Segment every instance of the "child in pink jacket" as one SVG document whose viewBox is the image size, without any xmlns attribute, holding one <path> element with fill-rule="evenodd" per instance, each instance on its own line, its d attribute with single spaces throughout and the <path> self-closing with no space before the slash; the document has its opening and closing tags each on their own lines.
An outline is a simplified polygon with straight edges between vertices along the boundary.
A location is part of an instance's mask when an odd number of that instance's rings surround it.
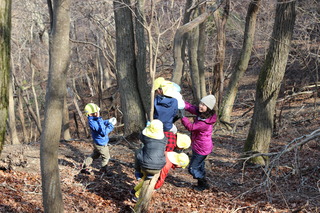
<svg viewBox="0 0 320 213">
<path fill-rule="evenodd" d="M 214 109 L 213 109 L 216 102 L 216 98 L 212 95 L 209 95 L 202 98 L 199 105 L 195 106 L 185 101 L 185 110 L 197 116 L 192 124 L 189 119 L 183 115 L 181 121 L 187 130 L 191 132 L 191 141 L 192 155 L 188 170 L 193 177 L 198 180 L 198 184 L 195 188 L 196 190 L 201 191 L 210 188 L 205 178 L 206 173 L 205 168 L 205 160 L 208 155 L 212 152 L 213 148 L 213 144 L 212 137 L 213 127 L 217 119 L 217 116 Z"/>
</svg>

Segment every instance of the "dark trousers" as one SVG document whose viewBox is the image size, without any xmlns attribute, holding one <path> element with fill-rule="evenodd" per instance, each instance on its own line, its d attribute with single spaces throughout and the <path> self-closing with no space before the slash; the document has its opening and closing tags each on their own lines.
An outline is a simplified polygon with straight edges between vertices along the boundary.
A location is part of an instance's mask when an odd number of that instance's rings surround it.
<svg viewBox="0 0 320 213">
<path fill-rule="evenodd" d="M 192 151 L 192 155 L 188 169 L 189 173 L 193 176 L 193 178 L 197 179 L 201 179 L 205 177 L 206 173 L 205 168 L 205 160 L 207 156 L 208 155 L 202 155 L 195 153 L 197 152 Z"/>
</svg>

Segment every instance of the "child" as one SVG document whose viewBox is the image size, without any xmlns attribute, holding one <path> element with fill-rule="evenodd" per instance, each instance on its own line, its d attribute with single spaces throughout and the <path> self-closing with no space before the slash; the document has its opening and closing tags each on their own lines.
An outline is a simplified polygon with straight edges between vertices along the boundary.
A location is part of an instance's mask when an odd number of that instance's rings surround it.
<svg viewBox="0 0 320 213">
<path fill-rule="evenodd" d="M 193 177 L 198 180 L 198 186 L 194 188 L 199 191 L 202 191 L 209 188 L 209 186 L 205 178 L 206 173 L 205 168 L 205 160 L 207 156 L 211 153 L 213 149 L 213 145 L 212 136 L 213 126 L 217 120 L 217 116 L 214 109 L 216 99 L 213 95 L 209 95 L 202 98 L 200 103 L 198 107 L 193 105 L 185 101 L 185 110 L 197 116 L 192 124 L 187 117 L 182 116 L 181 122 L 185 126 L 187 130 L 191 132 L 191 136 L 192 144 L 191 142 L 192 151 L 192 155 L 190 163 L 188 170 Z"/>
<path fill-rule="evenodd" d="M 163 129 L 163 124 L 160 120 L 154 119 L 150 123 L 142 132 L 141 138 L 140 138 L 144 146 L 136 152 L 135 165 L 136 170 L 135 175 L 137 179 L 142 178 L 139 184 L 135 186 L 131 193 L 134 194 L 133 200 L 136 201 L 139 196 L 143 183 L 146 178 L 151 179 L 155 174 L 159 173 L 162 168 L 166 164 L 165 149 L 167 143 L 167 139 L 164 134 Z"/>
<path fill-rule="evenodd" d="M 190 147 L 191 141 L 190 137 L 189 136 L 185 134 L 177 133 L 176 140 L 176 146 L 174 150 L 176 152 L 171 151 L 171 149 L 168 149 L 168 145 L 167 144 L 165 155 L 166 153 L 166 164 L 162 169 L 158 180 L 155 186 L 155 189 L 159 189 L 164 183 L 167 176 L 171 168 L 176 169 L 174 168 L 180 167 L 184 168 L 188 165 L 189 161 L 189 157 L 184 153 L 181 153 L 180 152 L 184 149 L 188 149 Z M 180 153 L 180 154 L 179 155 L 173 154 L 171 153 Z M 176 155 L 174 156 L 171 155 Z"/>
<path fill-rule="evenodd" d="M 153 89 L 155 90 L 155 94 L 156 96 L 154 100 L 154 117 L 152 118 L 160 120 L 163 124 L 163 128 L 165 132 L 172 132 L 175 134 L 177 133 L 177 129 L 175 125 L 173 124 L 173 120 L 177 114 L 178 112 L 178 103 L 177 99 L 173 98 L 174 93 L 175 95 L 175 90 L 174 85 L 172 82 L 164 80 L 164 78 L 160 77 L 154 81 Z"/>
<path fill-rule="evenodd" d="M 107 165 L 109 161 L 110 157 L 108 145 L 109 139 L 108 134 L 113 130 L 115 125 L 117 121 L 114 117 L 107 120 L 103 120 L 100 116 L 100 109 L 95 103 L 90 103 L 85 106 L 85 112 L 87 116 L 89 125 L 91 132 L 93 141 L 94 149 L 92 154 L 84 160 L 82 167 L 81 173 L 91 174 L 87 167 L 92 164 L 93 161 L 101 156 L 102 157 L 101 168 L 102 173 L 107 171 Z"/>
</svg>

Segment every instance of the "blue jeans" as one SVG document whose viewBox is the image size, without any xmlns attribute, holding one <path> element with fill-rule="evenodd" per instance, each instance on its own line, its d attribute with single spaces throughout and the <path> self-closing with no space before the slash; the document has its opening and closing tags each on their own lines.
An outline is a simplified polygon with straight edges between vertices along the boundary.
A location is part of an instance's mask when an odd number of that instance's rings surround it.
<svg viewBox="0 0 320 213">
<path fill-rule="evenodd" d="M 205 160 L 207 156 L 208 155 L 202 155 L 195 153 L 197 152 L 192 151 L 192 155 L 190 163 L 188 169 L 189 173 L 194 177 L 192 178 L 199 179 L 204 178 L 206 173 L 205 168 Z"/>
</svg>

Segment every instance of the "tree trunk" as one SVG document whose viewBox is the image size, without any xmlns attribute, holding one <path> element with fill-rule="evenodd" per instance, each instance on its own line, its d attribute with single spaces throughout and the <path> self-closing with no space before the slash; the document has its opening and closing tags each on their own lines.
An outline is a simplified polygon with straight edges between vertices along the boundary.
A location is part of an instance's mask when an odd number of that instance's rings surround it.
<svg viewBox="0 0 320 213">
<path fill-rule="evenodd" d="M 192 21 L 185 24 L 179 28 L 178 28 L 174 37 L 174 69 L 173 74 L 172 81 L 180 85 L 181 83 L 181 79 L 184 61 L 184 54 L 182 54 L 182 46 L 184 43 L 184 35 L 192 30 L 200 24 L 204 22 L 210 14 L 206 12 L 205 12 Z"/>
<path fill-rule="evenodd" d="M 50 56 L 49 73 L 47 88 L 44 124 L 43 132 L 41 136 L 40 153 L 40 159 L 42 183 L 42 192 L 44 212 L 60 213 L 64 211 L 60 181 L 58 162 L 58 150 L 61 133 L 64 98 L 66 95 L 66 85 L 67 71 L 69 63 L 70 51 L 69 39 L 70 25 L 70 0 L 54 0 L 52 9 L 48 0 L 49 11 L 53 11 L 50 39 L 49 58 Z"/>
<path fill-rule="evenodd" d="M 295 1 L 282 0 L 278 0 L 276 11 L 274 27 L 266 60 L 259 75 L 256 91 L 256 98 L 254 112 L 250 128 L 244 147 L 245 154 L 258 153 L 269 153 L 269 146 L 272 135 L 276 101 L 280 89 L 280 85 L 284 75 L 288 57 L 291 39 L 292 37 L 295 20 Z M 261 157 L 251 158 L 252 163 L 263 165 L 267 163 L 268 159 Z"/>
<path fill-rule="evenodd" d="M 35 122 L 36 125 L 39 132 L 40 135 L 42 131 L 41 123 L 37 122 L 40 120 L 38 120 L 36 115 L 31 106 L 29 103 L 28 99 L 27 98 L 23 96 L 23 100 L 24 100 L 27 107 L 31 115 L 31 116 Z"/>
<path fill-rule="evenodd" d="M 217 99 L 216 109 L 217 107 L 218 109 L 221 104 L 222 95 L 224 86 L 224 64 L 225 58 L 226 40 L 226 36 L 225 32 L 226 22 L 229 15 L 230 4 L 230 0 L 227 0 L 223 11 L 220 15 L 220 11 L 216 11 L 214 14 L 214 18 L 216 26 L 217 36 L 217 51 L 214 68 L 213 71 L 214 79 L 213 85 L 212 92 L 215 96 Z"/>
<path fill-rule="evenodd" d="M 11 140 L 11 144 L 20 144 L 19 139 L 17 133 L 16 125 L 15 108 L 14 100 L 13 95 L 13 82 L 12 75 L 10 75 L 9 83 L 8 86 L 9 104 L 8 115 L 9 131 Z"/>
<path fill-rule="evenodd" d="M 188 43 L 189 49 L 189 61 L 191 74 L 193 94 L 194 94 L 194 101 L 198 103 L 201 98 L 202 97 L 206 96 L 206 92 L 205 71 L 205 67 L 204 63 L 205 59 L 205 46 L 206 36 L 205 31 L 206 25 L 206 21 L 205 21 L 198 25 L 189 35 Z M 204 13 L 206 5 L 202 4 L 197 10 L 196 15 L 203 13 Z"/>
<path fill-rule="evenodd" d="M 82 112 L 79 107 L 79 105 L 77 101 L 76 94 L 73 98 L 73 102 L 77 111 L 82 125 L 85 132 L 86 137 L 89 138 L 91 136 L 90 133 L 90 132 L 87 125 Z M 75 116 L 75 120 L 76 122 L 76 118 Z"/>
<path fill-rule="evenodd" d="M 135 21 L 135 39 L 137 44 L 136 59 L 137 77 L 137 81 L 140 97 L 143 103 L 143 109 L 144 113 L 149 113 L 151 105 L 150 100 L 150 94 L 149 92 L 151 89 L 146 82 L 148 82 L 147 80 L 146 63 L 146 43 L 144 23 L 145 18 L 144 11 L 145 0 L 138 0 L 137 2 L 136 0 L 135 14 L 136 12 Z M 145 117 L 150 117 L 150 114 Z"/>
<path fill-rule="evenodd" d="M 172 79 L 172 81 L 180 85 L 181 83 L 182 72 L 184 64 L 184 56 L 185 58 L 184 52 L 185 50 L 184 46 L 186 37 L 185 38 L 186 33 L 190 32 L 193 29 L 198 26 L 202 23 L 213 13 L 221 6 L 222 1 L 217 1 L 213 4 L 208 7 L 209 12 L 204 12 L 199 16 L 193 20 L 192 21 L 188 21 L 189 19 L 190 13 L 192 9 L 191 7 L 192 1 L 188 0 L 186 4 L 186 11 L 184 19 L 184 25 L 177 29 L 177 30 L 174 37 L 174 69 Z"/>
<path fill-rule="evenodd" d="M 115 27 L 116 25 L 116 56 L 117 78 L 118 83 L 119 87 L 121 102 L 121 107 L 123 114 L 123 123 L 125 123 L 124 132 L 127 135 L 134 133 L 139 132 L 143 129 L 146 120 L 144 115 L 142 101 L 140 97 L 137 85 L 138 80 L 137 77 L 137 73 L 135 61 L 134 36 L 132 17 L 131 11 L 128 5 L 130 5 L 130 0 L 122 0 L 120 1 L 114 1 Z M 139 82 L 142 83 L 147 83 L 145 82 Z"/>
<path fill-rule="evenodd" d="M 2 150 L 5 139 L 6 127 L 6 123 L 8 112 L 8 107 L 9 103 L 8 96 L 8 89 L 10 70 L 10 50 L 11 28 L 11 0 L 2 0 L 0 3 L 0 29 L 1 33 L 0 40 L 0 155 Z"/>
<path fill-rule="evenodd" d="M 31 81 L 31 86 L 34 99 L 35 108 L 36 114 L 37 124 L 38 122 L 39 126 L 41 126 L 41 122 L 40 113 L 38 105 L 38 99 L 37 94 L 34 87 L 34 75 L 35 69 L 34 71 L 34 67 L 31 63 L 32 76 Z M 42 130 L 40 127 L 40 131 Z"/>
<path fill-rule="evenodd" d="M 25 121 L 25 117 L 24 112 L 23 103 L 22 92 L 23 92 L 19 87 L 18 92 L 18 108 L 19 118 L 21 123 L 23 134 L 23 141 L 21 142 L 28 142 L 29 140 L 29 135 L 27 133 Z"/>
<path fill-rule="evenodd" d="M 225 121 L 229 123 L 230 121 L 231 114 L 238 89 L 239 83 L 246 70 L 247 69 L 251 54 L 255 32 L 256 20 L 261 0 L 253 0 L 250 4 L 247 12 L 245 29 L 243 46 L 240 55 L 240 57 L 234 69 L 228 86 L 226 90 L 222 104 L 220 108 L 220 120 Z"/>
<path fill-rule="evenodd" d="M 198 62 L 199 72 L 200 90 L 200 94 L 199 98 L 201 98 L 207 95 L 206 87 L 205 68 L 205 63 L 206 43 L 207 38 L 206 33 L 206 21 L 199 25 L 199 34 L 198 53 Z M 202 4 L 199 9 L 199 10 L 201 14 L 205 12 L 206 4 Z"/>
<path fill-rule="evenodd" d="M 188 40 L 188 49 L 189 61 L 191 77 L 192 83 L 192 85 L 193 97 L 196 99 L 193 101 L 198 102 L 200 99 L 200 79 L 199 75 L 198 58 L 198 54 L 199 34 L 199 26 L 197 26 L 189 33 Z M 195 12 L 194 16 L 199 15 L 197 14 L 199 13 Z"/>
<path fill-rule="evenodd" d="M 71 139 L 70 130 L 69 113 L 67 100 L 67 96 L 65 96 L 64 99 L 63 111 L 64 115 L 63 113 L 62 128 L 62 135 L 64 140 L 69 140 Z"/>
<path fill-rule="evenodd" d="M 177 58 L 177 69 L 175 69 L 172 77 L 172 81 L 180 85 L 181 85 L 181 81 L 183 73 L 184 66 L 185 60 L 185 50 L 187 37 L 187 33 L 186 33 L 182 36 L 181 41 L 181 47 L 178 43 L 176 49 L 174 49 L 174 53 L 180 50 L 177 48 L 181 48 L 180 51 L 180 53 L 177 52 L 179 58 Z M 185 11 L 183 19 L 183 25 L 188 23 L 190 20 L 191 12 L 194 10 L 190 7 L 193 5 L 193 0 L 187 0 L 185 6 Z"/>
</svg>

